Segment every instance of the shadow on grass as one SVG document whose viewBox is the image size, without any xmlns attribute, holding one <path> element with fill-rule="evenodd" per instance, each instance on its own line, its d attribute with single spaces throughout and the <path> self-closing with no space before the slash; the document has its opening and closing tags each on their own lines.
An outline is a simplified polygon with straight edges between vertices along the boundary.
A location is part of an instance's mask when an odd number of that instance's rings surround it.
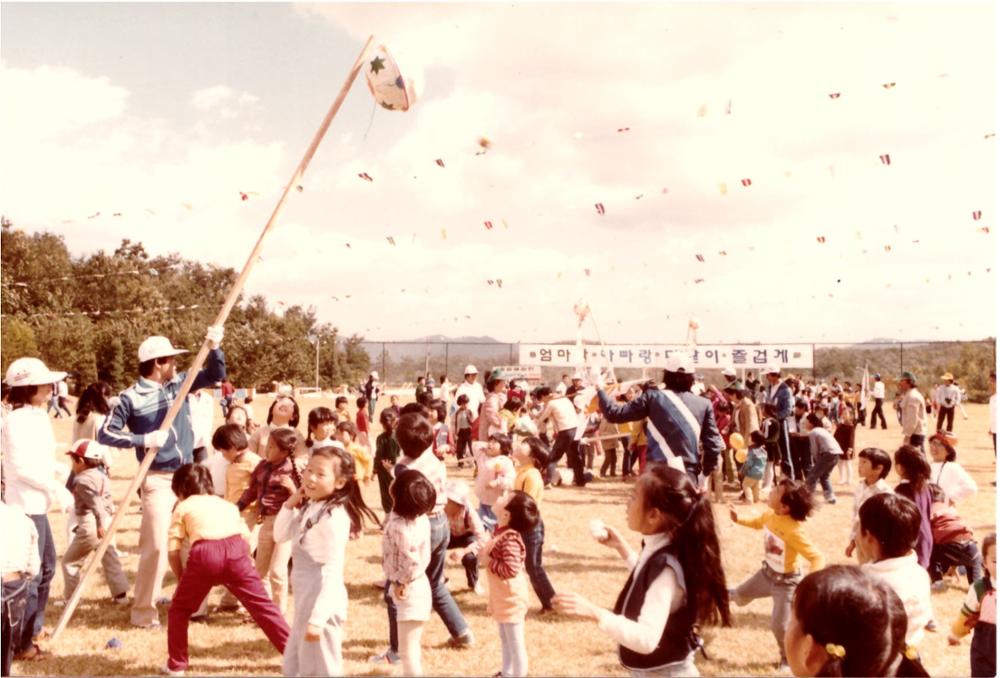
<svg viewBox="0 0 1000 678">
<path fill-rule="evenodd" d="M 613 573 L 617 576 L 622 575 L 624 571 L 620 564 L 616 565 L 608 564 L 570 562 L 553 563 L 549 562 L 545 566 L 546 571 L 560 574 L 575 573 L 586 574 L 600 572 Z M 579 560 L 574 557 L 574 561 Z"/>
<path fill-rule="evenodd" d="M 198 647 L 192 648 L 191 653 L 192 662 L 202 663 L 198 659 L 206 657 L 228 660 L 242 660 L 252 656 L 259 656 L 263 658 L 270 656 L 279 657 L 279 654 L 260 631 L 259 639 L 235 641 L 228 640 L 223 643 L 216 644 L 209 647 Z M 227 662 L 226 667 L 232 666 Z"/>
<path fill-rule="evenodd" d="M 383 596 L 383 589 L 374 587 L 371 583 L 367 583 L 355 584 L 347 583 L 346 587 L 348 594 L 349 601 L 364 601 L 380 605 L 384 605 Z"/>
</svg>

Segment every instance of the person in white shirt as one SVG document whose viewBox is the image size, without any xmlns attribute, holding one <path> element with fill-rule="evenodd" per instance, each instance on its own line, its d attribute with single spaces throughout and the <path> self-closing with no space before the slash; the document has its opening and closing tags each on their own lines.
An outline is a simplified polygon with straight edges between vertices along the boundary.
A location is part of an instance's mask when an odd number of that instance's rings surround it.
<svg viewBox="0 0 1000 678">
<path fill-rule="evenodd" d="M 17 641 L 12 636 L 22 628 L 25 622 L 26 601 L 31 580 L 39 573 L 41 564 L 38 547 L 38 534 L 34 524 L 20 508 L 0 502 L 0 527 L 3 535 L 4 547 L 0 553 L 0 571 L 3 581 L 2 643 L 2 675 L 9 676 Z"/>
<path fill-rule="evenodd" d="M 6 374 L 6 382 L 11 388 L 8 399 L 13 409 L 5 420 L 2 433 L 3 467 L 7 503 L 24 511 L 35 527 L 38 537 L 38 549 L 41 565 L 39 573 L 29 582 L 23 628 L 20 637 L 12 639 L 16 660 L 36 658 L 44 654 L 35 640 L 43 629 L 45 609 L 56 567 L 56 554 L 53 536 L 47 513 L 54 504 L 66 507 L 73 505 L 73 497 L 60 482 L 55 458 L 56 444 L 51 422 L 47 413 L 47 404 L 53 392 L 52 384 L 65 378 L 66 372 L 52 372 L 38 358 L 19 358 L 11 363 Z"/>
<path fill-rule="evenodd" d="M 466 366 L 464 373 L 464 382 L 458 386 L 455 392 L 456 402 L 459 395 L 464 395 L 468 396 L 468 407 L 474 416 L 478 416 L 480 406 L 485 402 L 486 396 L 482 384 L 477 381 L 478 375 L 478 369 L 472 364 Z"/>
<path fill-rule="evenodd" d="M 585 482 L 582 463 L 573 447 L 579 422 L 577 411 L 569 397 L 555 395 L 550 387 L 542 387 L 538 392 L 538 396 L 546 406 L 536 421 L 539 431 L 545 431 L 547 422 L 551 419 L 556 433 L 554 437 L 546 481 L 546 487 L 556 482 L 557 474 L 557 464 L 565 453 L 574 473 L 574 482 L 582 486 Z"/>
<path fill-rule="evenodd" d="M 553 604 L 560 613 L 596 620 L 598 628 L 618 644 L 619 659 L 631 676 L 699 676 L 694 658 L 699 642 L 696 625 L 719 621 L 726 626 L 730 620 L 728 605 L 719 604 L 726 596 L 716 528 L 709 499 L 700 493 L 686 473 L 661 463 L 651 465 L 636 483 L 627 505 L 627 526 L 643 536 L 642 551 L 637 555 L 618 531 L 597 521 L 591 529 L 595 539 L 618 552 L 631 571 L 613 610 L 604 609 L 576 592 L 559 593 L 553 599 Z"/>
<path fill-rule="evenodd" d="M 902 445 L 911 445 L 925 452 L 926 424 L 926 406 L 924 397 L 916 387 L 918 382 L 912 372 L 906 371 L 900 377 L 898 381 L 898 387 L 902 397 L 900 404 L 901 423 L 903 431 Z"/>
<path fill-rule="evenodd" d="M 950 372 L 942 375 L 943 385 L 938 388 L 935 393 L 935 400 L 938 407 L 937 430 L 947 430 L 949 433 L 953 431 L 955 409 L 961 403 L 961 393 L 958 387 L 954 383 L 954 377 Z"/>
<path fill-rule="evenodd" d="M 881 420 L 881 429 L 887 430 L 887 423 L 882 409 L 885 396 L 885 383 L 881 381 L 880 374 L 876 373 L 874 376 L 874 383 L 872 384 L 871 395 L 875 402 L 871 415 L 870 428 L 875 430 L 877 418 Z"/>
<path fill-rule="evenodd" d="M 950 504 L 955 504 L 976 494 L 978 490 L 977 484 L 963 467 L 956 461 L 957 457 L 956 447 L 959 440 L 953 434 L 943 431 L 939 431 L 930 438 L 930 453 L 933 460 L 930 465 L 931 471 L 930 482 L 937 484 L 944 492 Z"/>
<path fill-rule="evenodd" d="M 194 436 L 193 459 L 194 463 L 205 463 L 208 457 L 213 430 L 215 401 L 209 389 L 201 389 L 187 395 L 191 414 L 192 430 Z"/>
<path fill-rule="evenodd" d="M 889 455 L 882 448 L 868 447 L 858 452 L 858 473 L 860 481 L 855 493 L 852 524 L 849 542 L 844 554 L 849 558 L 854 554 L 861 563 L 861 552 L 856 547 L 856 540 L 858 532 L 860 507 L 869 499 L 877 494 L 892 492 L 892 489 L 885 480 L 892 468 L 893 462 Z"/>
<path fill-rule="evenodd" d="M 930 578 L 926 570 L 919 565 L 913 546 L 916 542 L 921 520 L 920 512 L 916 504 L 902 496 L 894 493 L 883 493 L 871 497 L 861 505 L 859 512 L 859 528 L 856 541 L 863 563 L 862 570 L 890 585 L 902 601 L 908 617 L 906 640 L 908 646 L 917 647 L 924 635 L 926 626 L 933 618 L 930 589 Z"/>
</svg>

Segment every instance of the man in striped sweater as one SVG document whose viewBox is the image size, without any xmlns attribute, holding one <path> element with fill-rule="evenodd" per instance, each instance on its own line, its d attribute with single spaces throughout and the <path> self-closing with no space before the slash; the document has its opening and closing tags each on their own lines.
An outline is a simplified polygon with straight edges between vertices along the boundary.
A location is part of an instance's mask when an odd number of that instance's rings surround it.
<svg viewBox="0 0 1000 678">
<path fill-rule="evenodd" d="M 180 466 L 193 461 L 194 436 L 190 409 L 186 398 L 168 433 L 161 433 L 159 429 L 187 374 L 177 372 L 176 356 L 188 351 L 174 348 L 166 337 L 152 336 L 141 343 L 138 352 L 140 377 L 136 383 L 120 394 L 120 401 L 98 432 L 98 443 L 119 448 L 133 447 L 140 464 L 148 451 L 156 456 L 141 486 L 142 518 L 140 529 L 140 559 L 137 572 L 130 620 L 132 625 L 144 628 L 160 627 L 160 623 L 155 605 L 167 567 L 167 544 L 171 513 L 176 500 L 171 488 L 172 475 Z M 195 377 L 191 391 L 212 386 L 226 377 L 224 355 L 218 347 L 223 335 L 222 326 L 210 326 L 206 334 L 211 346 L 203 369 Z"/>
</svg>

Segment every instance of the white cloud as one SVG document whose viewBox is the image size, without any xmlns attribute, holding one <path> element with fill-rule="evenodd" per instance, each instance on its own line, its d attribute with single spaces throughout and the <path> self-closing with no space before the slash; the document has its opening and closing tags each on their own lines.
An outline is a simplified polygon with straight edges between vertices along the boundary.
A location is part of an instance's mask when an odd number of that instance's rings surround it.
<svg viewBox="0 0 1000 678">
<path fill-rule="evenodd" d="M 735 5 L 689 4 L 616 5 L 338 4 L 296 6 L 306 20 L 327 20 L 362 43 L 373 25 L 405 71 L 426 74 L 425 96 L 407 114 L 376 110 L 369 129 L 370 99 L 359 82 L 345 107 L 271 236 L 248 289 L 289 303 L 316 304 L 323 319 L 376 338 L 396 339 L 434 333 L 490 335 L 521 341 L 563 338 L 573 332 L 572 302 L 589 299 L 609 341 L 682 340 L 688 316 L 701 317 L 703 341 L 735 339 L 798 340 L 980 336 L 995 332 L 995 236 L 976 231 L 981 224 L 995 228 L 996 187 L 995 142 L 982 139 L 995 125 L 996 66 L 992 8 L 977 5 L 897 6 L 854 5 Z M 3 71 L 5 91 L 35 103 L 15 110 L 24 129 L 9 140 L 16 162 L 6 167 L 1 196 L 20 225 L 50 226 L 73 215 L 65 233 L 76 248 L 111 247 L 122 237 L 138 237 L 153 249 L 239 267 L 279 196 L 314 124 L 297 120 L 276 139 L 218 137 L 217 126 L 247 112 L 295 105 L 265 83 L 244 85 L 269 95 L 261 99 L 222 84 L 192 92 L 191 106 L 218 116 L 190 127 L 127 115 L 128 92 L 105 79 L 47 69 Z M 51 109 L 62 91 L 86 92 L 82 115 Z M 129 213 L 129 221 L 84 217 L 109 205 Z M 478 156 L 477 138 L 493 139 L 492 149 Z M 972 209 L 983 209 L 983 222 L 971 221 Z M 244 203 L 238 192 L 258 192 Z"/>
</svg>

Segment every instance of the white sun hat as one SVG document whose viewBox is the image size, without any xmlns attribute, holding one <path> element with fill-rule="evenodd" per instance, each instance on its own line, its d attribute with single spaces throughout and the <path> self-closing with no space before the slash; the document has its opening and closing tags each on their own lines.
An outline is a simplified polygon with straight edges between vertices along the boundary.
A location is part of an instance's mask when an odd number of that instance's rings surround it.
<svg viewBox="0 0 1000 678">
<path fill-rule="evenodd" d="M 155 335 L 147 338 L 140 345 L 138 351 L 138 358 L 140 363 L 159 358 L 173 356 L 189 352 L 187 350 L 174 348 L 169 339 L 162 336 Z"/>
<path fill-rule="evenodd" d="M 56 372 L 49 370 L 39 358 L 25 357 L 13 361 L 8 368 L 5 381 L 9 386 L 14 387 L 49 384 L 63 380 L 67 376 L 67 372 Z"/>
</svg>

